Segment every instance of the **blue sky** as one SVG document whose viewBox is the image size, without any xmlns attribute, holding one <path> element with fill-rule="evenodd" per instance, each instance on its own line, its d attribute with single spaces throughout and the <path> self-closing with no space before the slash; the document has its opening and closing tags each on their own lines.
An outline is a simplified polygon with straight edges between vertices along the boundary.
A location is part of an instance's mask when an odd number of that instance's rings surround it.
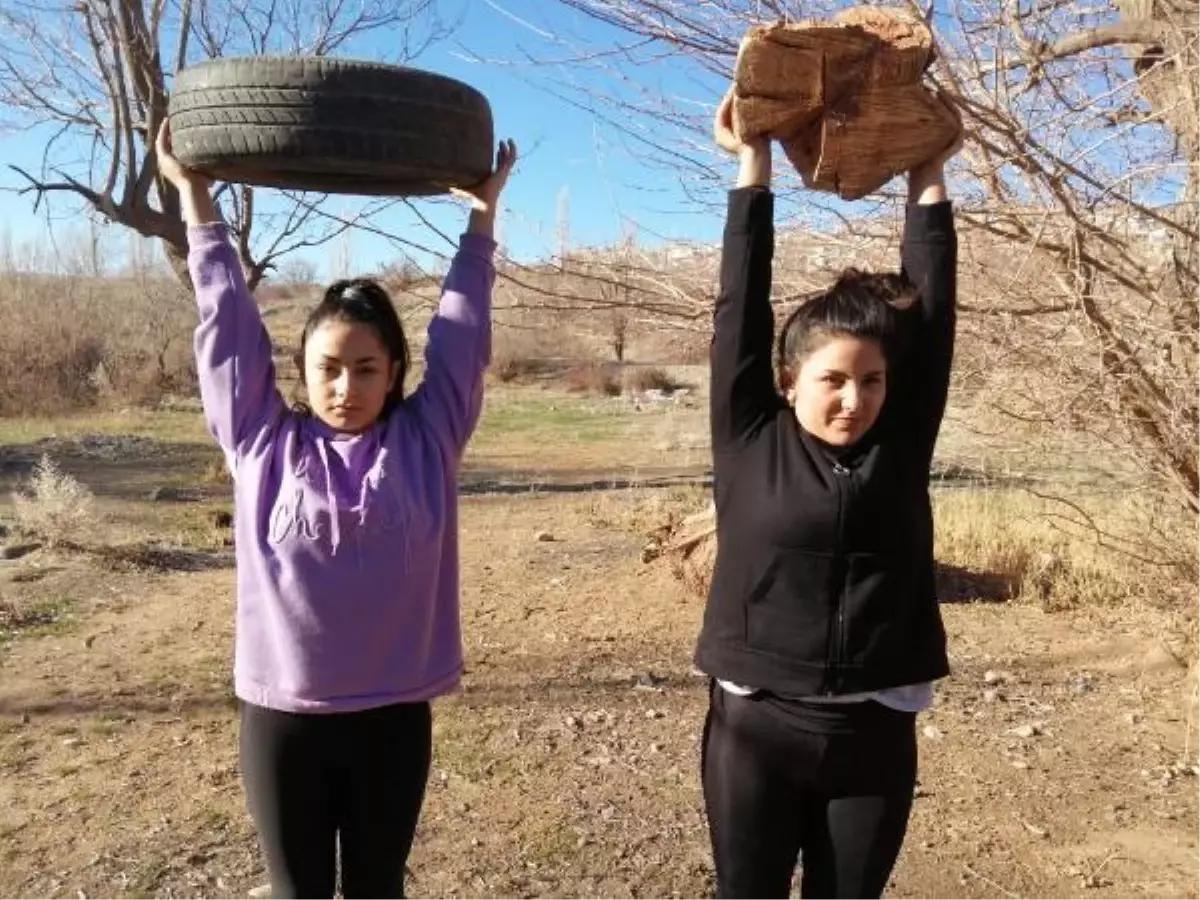
<svg viewBox="0 0 1200 900">
<path fill-rule="evenodd" d="M 691 198 L 670 171 L 649 167 L 635 156 L 617 130 L 553 94 L 570 80 L 582 77 L 577 67 L 537 66 L 524 62 L 526 52 L 558 59 L 566 54 L 552 41 L 576 39 L 594 45 L 609 40 L 609 28 L 555 4 L 530 0 L 462 0 L 461 25 L 453 37 L 432 47 L 413 64 L 466 81 L 486 93 L 492 105 L 497 137 L 512 136 L 522 149 L 522 162 L 504 197 L 503 237 L 511 255 L 524 261 L 543 257 L 556 250 L 560 210 L 567 209 L 571 245 L 582 246 L 614 242 L 634 223 L 646 244 L 665 239 L 715 240 L 721 227 L 719 209 Z M 53 197 L 49 226 L 44 212 L 34 216 L 30 195 L 1 194 L 6 212 L 4 226 L 14 242 L 49 242 L 50 230 L 60 241 L 82 227 L 81 205 L 64 194 Z M 313 250 L 307 257 L 327 276 L 335 253 L 350 253 L 355 269 L 367 271 L 396 258 L 398 247 L 382 239 L 358 232 L 345 247 Z M 676 66 L 639 72 L 639 78 L 649 77 L 693 104 L 714 103 L 722 86 L 702 84 Z M 38 170 L 47 131 L 37 130 L 23 134 L 0 133 L 0 161 Z M 373 225 L 441 251 L 448 244 L 401 208 L 378 217 Z M 445 202 L 416 201 L 422 213 L 447 234 L 455 235 L 466 215 L 462 208 Z M 385 38 L 377 36 L 341 55 L 371 58 L 386 58 Z M 333 197 L 328 208 L 342 214 L 355 208 L 357 200 Z M 0 172 L 0 186 L 11 188 L 22 183 L 6 164 Z M 129 243 L 123 231 L 112 243 L 124 249 Z M 512 61 L 508 64 L 480 62 L 477 58 Z"/>
</svg>

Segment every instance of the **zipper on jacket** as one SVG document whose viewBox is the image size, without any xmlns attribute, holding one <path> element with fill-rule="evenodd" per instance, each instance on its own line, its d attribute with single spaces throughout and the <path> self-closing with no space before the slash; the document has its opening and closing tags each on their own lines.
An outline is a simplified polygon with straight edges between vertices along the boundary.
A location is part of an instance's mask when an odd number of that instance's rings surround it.
<svg viewBox="0 0 1200 900">
<path fill-rule="evenodd" d="M 852 470 L 835 460 L 832 465 L 838 496 L 838 509 L 834 551 L 834 570 L 836 577 L 836 605 L 834 634 L 827 655 L 825 695 L 833 695 L 831 681 L 834 667 L 841 662 L 841 646 L 843 642 L 844 620 L 844 596 L 846 575 L 843 570 L 842 539 L 844 524 L 845 495 L 849 485 L 848 479 Z"/>
</svg>

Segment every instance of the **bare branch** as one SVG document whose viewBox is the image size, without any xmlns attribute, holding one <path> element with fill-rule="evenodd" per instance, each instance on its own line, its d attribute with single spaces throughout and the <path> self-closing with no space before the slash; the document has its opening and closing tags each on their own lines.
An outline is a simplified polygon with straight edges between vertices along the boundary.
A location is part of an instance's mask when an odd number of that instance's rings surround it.
<svg viewBox="0 0 1200 900">
<path fill-rule="evenodd" d="M 1159 45 L 1169 31 L 1165 24 L 1149 20 L 1127 21 L 1089 29 L 1066 37 L 1050 45 L 1039 43 L 1032 48 L 1032 59 L 1042 63 L 1061 59 L 1092 50 L 1119 45 Z"/>
</svg>

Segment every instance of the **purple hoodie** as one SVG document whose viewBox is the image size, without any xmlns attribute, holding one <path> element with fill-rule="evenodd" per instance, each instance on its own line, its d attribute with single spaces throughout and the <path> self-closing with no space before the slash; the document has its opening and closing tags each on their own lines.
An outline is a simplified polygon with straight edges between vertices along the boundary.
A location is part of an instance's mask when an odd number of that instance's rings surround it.
<svg viewBox="0 0 1200 900">
<path fill-rule="evenodd" d="M 269 339 L 223 223 L 189 228 L 189 262 L 201 319 L 194 336 L 201 394 L 208 426 L 224 452 L 235 482 L 237 575 L 236 694 L 247 702 L 282 711 L 332 713 L 433 698 L 456 689 L 462 672 L 458 571 L 457 476 L 464 449 L 480 415 L 484 372 L 490 358 L 493 240 L 466 233 L 447 275 L 439 307 L 430 325 L 423 382 L 406 401 L 364 433 L 342 436 L 316 418 L 291 411 L 277 389 Z"/>
</svg>

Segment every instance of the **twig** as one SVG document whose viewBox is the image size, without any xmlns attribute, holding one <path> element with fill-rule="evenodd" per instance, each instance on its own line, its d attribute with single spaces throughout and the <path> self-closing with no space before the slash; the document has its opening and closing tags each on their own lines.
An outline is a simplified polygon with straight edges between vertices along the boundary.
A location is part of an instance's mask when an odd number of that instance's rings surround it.
<svg viewBox="0 0 1200 900">
<path fill-rule="evenodd" d="M 1195 689 L 1192 693 L 1196 698 L 1196 702 L 1192 702 L 1191 698 L 1189 698 L 1189 708 L 1186 720 L 1185 731 L 1181 761 L 1191 761 L 1191 741 L 1193 729 L 1195 725 L 1194 718 L 1194 714 L 1200 707 L 1200 682 L 1198 682 Z"/>
<path fill-rule="evenodd" d="M 1102 870 L 1113 858 L 1117 856 L 1117 851 L 1113 850 L 1084 878 L 1085 882 L 1093 882 Z"/>
<path fill-rule="evenodd" d="M 986 883 L 998 891 L 1005 896 L 1011 898 L 1018 898 L 1022 896 L 1005 888 L 997 882 L 990 878 L 976 871 L 968 863 L 962 863 L 964 870 L 969 874 Z"/>
</svg>

